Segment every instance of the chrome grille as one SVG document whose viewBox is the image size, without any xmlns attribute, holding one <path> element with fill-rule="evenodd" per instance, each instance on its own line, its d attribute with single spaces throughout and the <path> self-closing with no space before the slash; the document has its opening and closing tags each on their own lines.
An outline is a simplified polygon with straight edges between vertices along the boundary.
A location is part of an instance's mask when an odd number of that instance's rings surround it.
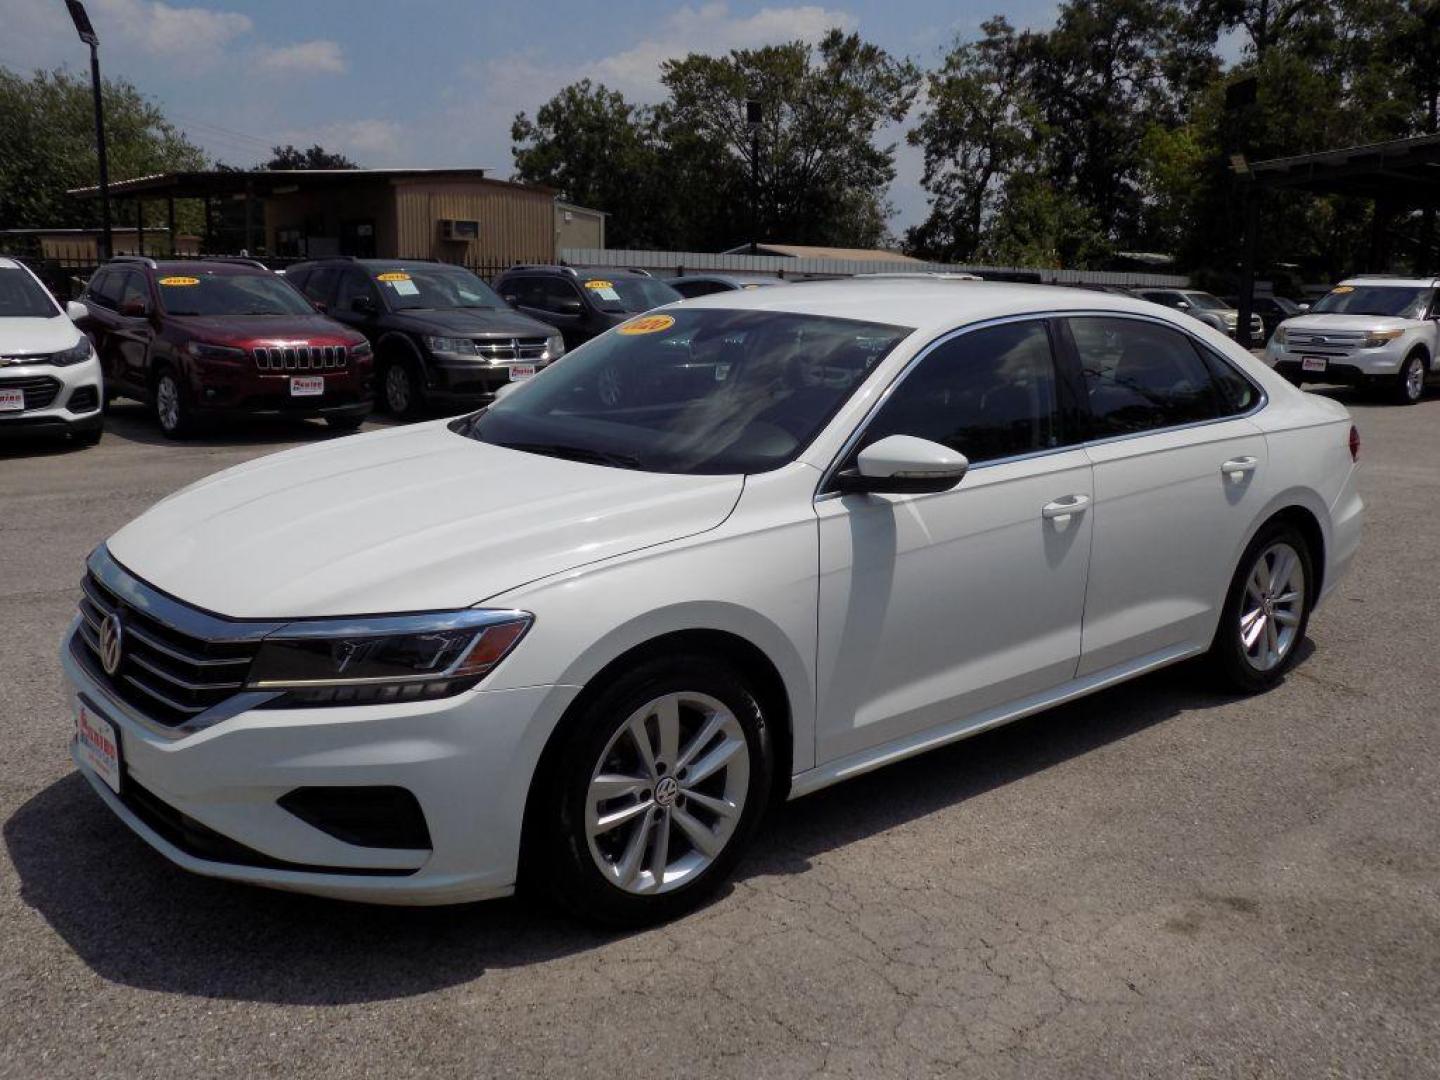
<svg viewBox="0 0 1440 1080">
<path fill-rule="evenodd" d="M 524 337 L 522 338 L 508 338 L 476 339 L 475 344 L 479 355 L 491 363 L 499 363 L 515 361 L 538 361 L 544 358 L 547 346 L 547 339 L 543 337 Z"/>
<path fill-rule="evenodd" d="M 91 675 L 105 683 L 117 696 L 157 723 L 171 728 L 185 723 L 240 691 L 259 643 L 255 642 L 213 642 L 191 636 L 146 613 L 129 606 L 91 573 L 84 578 L 77 637 L 87 655 Z M 100 642 L 101 624 L 107 617 L 119 614 L 124 642 L 119 666 L 113 676 L 103 671 Z"/>
<path fill-rule="evenodd" d="M 1304 352 L 1311 355 L 1344 356 L 1360 348 L 1368 335 L 1363 331 L 1286 329 L 1286 348 L 1292 352 Z"/>
<path fill-rule="evenodd" d="M 62 382 L 51 376 L 32 376 L 24 377 L 0 378 L 0 389 L 18 389 L 23 392 L 25 410 L 47 407 L 54 402 Z"/>
<path fill-rule="evenodd" d="M 347 362 L 347 348 L 343 346 L 324 346 L 303 344 L 293 345 L 256 346 L 251 350 L 258 369 L 272 371 L 305 371 L 332 370 L 344 368 Z"/>
</svg>

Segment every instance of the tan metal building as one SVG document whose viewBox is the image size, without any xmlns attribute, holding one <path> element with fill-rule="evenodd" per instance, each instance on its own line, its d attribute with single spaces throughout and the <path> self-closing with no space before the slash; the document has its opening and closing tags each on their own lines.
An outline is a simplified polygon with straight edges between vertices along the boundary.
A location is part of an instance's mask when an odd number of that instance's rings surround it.
<svg viewBox="0 0 1440 1080">
<path fill-rule="evenodd" d="M 171 173 L 116 182 L 110 188 L 114 200 L 166 201 L 188 198 L 204 199 L 206 206 L 205 250 L 294 257 L 337 255 L 388 258 L 427 258 L 496 269 L 519 262 L 554 262 L 557 254 L 557 211 L 553 190 L 488 178 L 482 169 L 365 169 Z M 93 187 L 72 191 L 72 195 L 94 198 L 98 193 Z"/>
</svg>

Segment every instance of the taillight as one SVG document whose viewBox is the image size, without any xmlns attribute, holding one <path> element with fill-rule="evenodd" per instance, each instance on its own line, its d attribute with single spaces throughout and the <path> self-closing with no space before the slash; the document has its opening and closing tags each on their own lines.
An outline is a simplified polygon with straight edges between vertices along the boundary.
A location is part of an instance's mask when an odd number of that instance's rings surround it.
<svg viewBox="0 0 1440 1080">
<path fill-rule="evenodd" d="M 1349 432 L 1348 444 L 1350 453 L 1352 457 L 1352 462 L 1358 462 L 1358 458 L 1361 446 L 1361 441 L 1357 426 L 1352 425 Z"/>
</svg>

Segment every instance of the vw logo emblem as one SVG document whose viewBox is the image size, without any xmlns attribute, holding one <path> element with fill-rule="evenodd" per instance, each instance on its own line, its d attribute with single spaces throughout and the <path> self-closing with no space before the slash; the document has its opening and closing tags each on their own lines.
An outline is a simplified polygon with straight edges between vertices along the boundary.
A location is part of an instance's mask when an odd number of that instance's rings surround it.
<svg viewBox="0 0 1440 1080">
<path fill-rule="evenodd" d="M 679 785 L 673 777 L 667 776 L 660 779 L 656 785 L 654 798 L 656 803 L 664 808 L 673 805 L 679 793 Z"/>
<path fill-rule="evenodd" d="M 99 633 L 100 659 L 102 667 L 108 675 L 113 676 L 118 672 L 121 663 L 123 646 L 123 627 L 117 614 L 111 614 L 106 617 L 101 624 Z"/>
</svg>

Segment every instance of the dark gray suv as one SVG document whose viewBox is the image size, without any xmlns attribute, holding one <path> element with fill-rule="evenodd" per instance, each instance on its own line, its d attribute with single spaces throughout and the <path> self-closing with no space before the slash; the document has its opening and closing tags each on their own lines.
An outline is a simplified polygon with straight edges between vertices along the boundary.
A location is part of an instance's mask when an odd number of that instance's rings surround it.
<svg viewBox="0 0 1440 1080">
<path fill-rule="evenodd" d="M 641 270 L 550 265 L 514 266 L 496 279 L 495 288 L 505 301 L 524 314 L 544 321 L 560 331 L 567 347 L 572 348 L 645 311 L 683 299 L 673 287 Z"/>
<path fill-rule="evenodd" d="M 484 280 L 463 267 L 432 261 L 332 258 L 297 264 L 286 271 L 285 278 L 330 317 L 365 334 L 374 347 L 379 403 L 395 417 L 413 417 L 438 406 L 464 410 L 491 401 L 500 386 L 527 378 L 562 355 L 566 344 L 554 328 L 511 309 Z"/>
</svg>

